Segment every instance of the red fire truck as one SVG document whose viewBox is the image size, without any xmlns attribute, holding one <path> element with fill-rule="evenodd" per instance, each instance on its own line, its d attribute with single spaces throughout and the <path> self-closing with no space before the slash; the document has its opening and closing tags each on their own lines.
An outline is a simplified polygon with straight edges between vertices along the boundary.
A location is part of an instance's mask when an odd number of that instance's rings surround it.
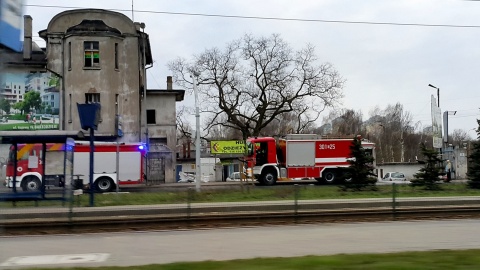
<svg viewBox="0 0 480 270">
<path fill-rule="evenodd" d="M 6 186 L 12 188 L 14 184 L 13 177 L 13 172 L 16 171 L 15 186 L 25 191 L 35 191 L 40 189 L 43 174 L 45 181 L 45 187 L 61 187 L 65 185 L 64 176 L 65 148 L 65 144 L 57 143 L 59 144 L 46 144 L 45 158 L 43 159 L 43 144 L 21 144 L 17 145 L 17 162 L 15 170 L 14 156 L 14 145 L 11 146 L 6 166 Z M 137 184 L 144 181 L 144 160 L 146 152 L 146 148 L 144 144 L 140 143 L 125 143 L 107 142 L 94 142 L 94 171 L 93 182 L 97 191 L 106 192 L 113 190 L 117 183 L 121 185 L 130 184 Z M 73 173 L 76 179 L 81 179 L 81 182 L 75 181 L 75 188 L 80 188 L 88 185 L 89 181 L 90 157 L 90 143 L 86 141 L 75 141 L 73 149 Z M 118 152 L 119 171 L 117 180 L 117 154 Z M 42 160 L 45 160 L 45 172 L 42 164 Z"/>
<path fill-rule="evenodd" d="M 257 137 L 247 139 L 247 144 L 248 154 L 246 158 L 248 167 L 247 173 L 254 176 L 261 184 L 268 185 L 273 185 L 279 180 L 298 178 L 315 178 L 317 181 L 328 184 L 338 183 L 342 172 L 341 168 L 349 166 L 348 160 L 351 156 L 350 146 L 351 146 L 354 138 L 344 139 L 331 139 L 312 134 L 292 134 L 279 139 L 271 137 Z M 375 158 L 375 147 L 374 143 L 362 139 L 362 146 L 366 152 Z"/>
</svg>

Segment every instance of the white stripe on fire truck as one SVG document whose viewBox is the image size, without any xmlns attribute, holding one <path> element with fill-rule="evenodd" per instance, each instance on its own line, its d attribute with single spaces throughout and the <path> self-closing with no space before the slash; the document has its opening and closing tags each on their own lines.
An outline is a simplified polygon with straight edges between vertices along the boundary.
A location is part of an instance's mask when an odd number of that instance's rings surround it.
<svg viewBox="0 0 480 270">
<path fill-rule="evenodd" d="M 337 157 L 339 158 L 315 158 L 315 163 L 332 163 L 347 162 L 347 158 L 341 157 Z"/>
</svg>

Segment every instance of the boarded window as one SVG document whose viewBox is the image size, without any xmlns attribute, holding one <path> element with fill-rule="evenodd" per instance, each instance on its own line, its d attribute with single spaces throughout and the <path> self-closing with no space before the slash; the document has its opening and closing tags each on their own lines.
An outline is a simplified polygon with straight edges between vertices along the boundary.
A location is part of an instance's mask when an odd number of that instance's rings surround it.
<svg viewBox="0 0 480 270">
<path fill-rule="evenodd" d="M 70 41 L 68 44 L 68 69 L 71 70 L 72 68 L 72 45 Z"/>
<path fill-rule="evenodd" d="M 115 62 L 115 69 L 118 69 L 119 68 L 118 55 L 118 43 L 115 43 L 114 48 L 114 52 L 115 56 L 114 54 L 115 60 L 114 58 Z"/>
<path fill-rule="evenodd" d="M 155 110 L 147 110 L 147 124 L 156 124 L 156 114 Z"/>
<path fill-rule="evenodd" d="M 86 93 L 85 96 L 85 103 L 100 103 L 100 93 Z"/>
</svg>

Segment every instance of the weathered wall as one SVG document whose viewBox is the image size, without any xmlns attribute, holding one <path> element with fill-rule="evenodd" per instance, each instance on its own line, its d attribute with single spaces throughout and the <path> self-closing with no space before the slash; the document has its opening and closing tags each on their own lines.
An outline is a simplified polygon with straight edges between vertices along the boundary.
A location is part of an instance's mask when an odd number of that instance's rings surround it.
<svg viewBox="0 0 480 270">
<path fill-rule="evenodd" d="M 378 176 L 379 174 L 379 178 L 382 178 L 386 172 L 400 172 L 404 173 L 408 181 L 414 178 L 413 175 L 417 173 L 423 166 L 423 164 L 415 163 L 387 163 L 385 164 L 376 165 L 379 171 Z"/>
<path fill-rule="evenodd" d="M 99 124 L 98 133 L 105 134 L 115 134 L 116 97 L 118 94 L 118 111 L 122 118 L 124 137 L 120 140 L 127 142 L 140 141 L 140 86 L 141 82 L 140 78 L 139 39 L 135 25 L 129 18 L 120 13 L 103 10 L 87 9 L 89 10 L 73 10 L 60 13 L 51 20 L 46 31 L 47 43 L 47 50 L 48 68 L 63 76 L 63 86 L 61 92 L 61 106 L 60 118 L 63 124 L 59 129 L 70 130 L 80 130 L 80 124 L 76 103 L 85 103 L 85 93 L 100 93 L 101 115 L 102 122 Z M 65 34 L 70 27 L 80 24 L 84 19 L 93 20 L 101 20 L 107 25 L 120 31 L 120 36 L 106 34 L 102 37 L 97 33 L 90 35 L 83 33 L 76 34 L 74 33 Z M 94 68 L 84 67 L 84 41 L 99 41 L 100 66 Z M 118 46 L 118 69 L 115 68 L 115 42 Z M 71 55 L 68 47 L 71 46 Z"/>
<path fill-rule="evenodd" d="M 156 124 L 148 124 L 148 130 L 150 141 L 161 138 L 166 140 L 167 147 L 172 151 L 171 156 L 172 161 L 165 164 L 165 182 L 170 183 L 175 182 L 176 155 L 175 151 L 176 147 L 176 101 L 175 94 L 159 93 L 163 90 L 158 90 L 154 91 L 148 91 L 147 94 L 146 106 L 147 110 L 154 109 L 156 114 L 155 116 Z"/>
</svg>

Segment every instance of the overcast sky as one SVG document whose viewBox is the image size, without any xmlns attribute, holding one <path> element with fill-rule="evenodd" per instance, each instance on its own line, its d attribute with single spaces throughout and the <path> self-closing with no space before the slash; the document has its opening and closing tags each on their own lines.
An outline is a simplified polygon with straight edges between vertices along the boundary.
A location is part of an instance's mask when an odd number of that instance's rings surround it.
<svg viewBox="0 0 480 270">
<path fill-rule="evenodd" d="M 420 121 L 423 127 L 431 125 L 430 101 L 433 94 L 436 98 L 437 92 L 430 84 L 440 88 L 440 111 L 457 111 L 456 115 L 451 115 L 449 119 L 450 133 L 455 129 L 463 129 L 473 138 L 477 137 L 473 130 L 477 127 L 476 119 L 480 117 L 479 109 L 480 105 L 480 1 L 442 0 L 303 0 L 296 1 L 278 0 L 108 0 L 95 1 L 24 0 L 24 13 L 33 16 L 34 41 L 43 47 L 45 43 L 38 37 L 38 31 L 45 29 L 53 16 L 65 10 L 76 8 L 97 8 L 114 10 L 123 13 L 134 20 L 146 24 L 145 30 L 150 36 L 154 65 L 147 73 L 148 87 L 152 89 L 166 88 L 166 77 L 171 75 L 166 66 L 167 62 L 179 57 L 190 58 L 208 48 L 215 47 L 224 48 L 227 43 L 248 33 L 257 36 L 267 36 L 277 32 L 295 49 L 300 49 L 307 43 L 314 45 L 320 62 L 331 62 L 347 81 L 344 90 L 343 108 L 361 110 L 366 121 L 371 110 L 377 106 L 383 109 L 390 104 L 401 103 L 413 116 L 414 122 Z M 299 20 L 288 20 L 200 16 L 191 14 L 294 19 Z M 193 105 L 193 95 L 189 94 L 184 103 Z"/>
</svg>

